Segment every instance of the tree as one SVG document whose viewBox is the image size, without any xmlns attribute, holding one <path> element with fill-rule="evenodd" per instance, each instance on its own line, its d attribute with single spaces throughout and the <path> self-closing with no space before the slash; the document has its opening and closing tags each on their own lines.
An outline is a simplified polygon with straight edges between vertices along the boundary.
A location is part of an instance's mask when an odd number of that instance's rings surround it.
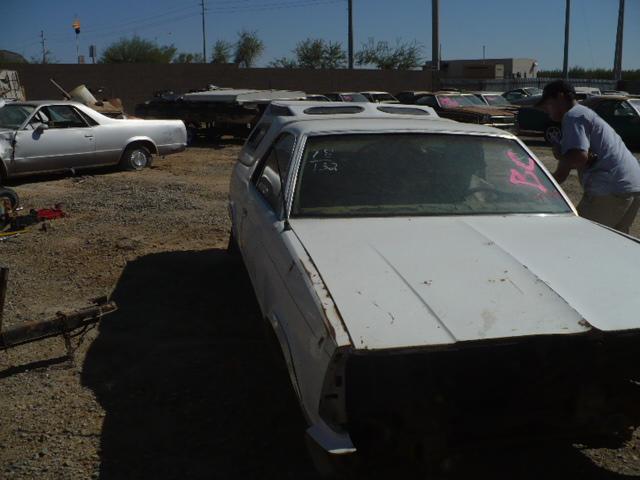
<svg viewBox="0 0 640 480">
<path fill-rule="evenodd" d="M 182 52 L 174 58 L 172 63 L 203 63 L 203 59 L 202 54 L 198 53 L 188 53 Z"/>
<path fill-rule="evenodd" d="M 322 39 L 307 39 L 298 43 L 294 51 L 299 68 L 310 69 L 330 69 L 343 68 L 346 63 L 346 54 L 339 42 L 326 41 Z"/>
<path fill-rule="evenodd" d="M 0 64 L 20 64 L 29 63 L 23 56 L 15 52 L 7 50 L 0 50 Z M 32 57 L 32 63 L 39 63 L 42 61 L 42 57 L 39 57 L 37 60 L 36 57 Z M 51 53 L 47 51 L 47 54 Z"/>
<path fill-rule="evenodd" d="M 346 53 L 339 42 L 326 41 L 322 39 L 313 39 L 309 38 L 298 43 L 293 51 L 295 59 L 284 57 L 276 59 L 269 64 L 274 68 L 292 68 L 315 69 L 331 69 L 344 68 L 346 65 Z"/>
<path fill-rule="evenodd" d="M 232 54 L 233 46 L 232 44 L 224 40 L 219 40 L 213 45 L 211 63 L 218 64 L 226 64 L 230 63 Z"/>
<path fill-rule="evenodd" d="M 244 30 L 238 33 L 238 39 L 235 46 L 235 53 L 234 60 L 240 67 L 251 68 L 264 51 L 264 43 L 257 35 L 257 31 L 250 31 Z"/>
<path fill-rule="evenodd" d="M 293 59 L 285 57 L 281 57 L 269 62 L 268 66 L 272 68 L 294 69 L 299 68 L 298 63 Z"/>
<path fill-rule="evenodd" d="M 361 50 L 356 53 L 355 57 L 357 65 L 375 65 L 378 69 L 392 70 L 403 70 L 418 68 L 423 62 L 421 53 L 423 48 L 417 41 L 405 42 L 397 41 L 395 46 L 391 46 L 388 41 L 380 41 L 376 42 L 371 38 L 368 43 L 362 45 Z"/>
<path fill-rule="evenodd" d="M 122 38 L 108 46 L 104 51 L 99 63 L 170 63 L 176 53 L 176 48 L 172 45 L 160 46 L 153 42 L 141 38 L 135 35 L 131 39 Z"/>
</svg>

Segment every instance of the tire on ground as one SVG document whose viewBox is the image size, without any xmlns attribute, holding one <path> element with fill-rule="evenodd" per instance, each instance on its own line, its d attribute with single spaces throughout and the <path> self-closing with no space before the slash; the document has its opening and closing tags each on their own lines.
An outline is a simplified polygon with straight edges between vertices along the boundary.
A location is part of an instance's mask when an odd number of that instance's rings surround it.
<svg viewBox="0 0 640 480">
<path fill-rule="evenodd" d="M 13 190 L 9 188 L 0 186 L 0 199 L 8 199 L 10 203 L 12 208 L 16 208 L 19 204 L 19 197 L 17 193 Z"/>
<path fill-rule="evenodd" d="M 121 167 L 126 170 L 141 170 L 151 164 L 151 154 L 147 146 L 141 143 L 134 143 L 126 148 L 122 156 L 120 164 Z"/>
</svg>

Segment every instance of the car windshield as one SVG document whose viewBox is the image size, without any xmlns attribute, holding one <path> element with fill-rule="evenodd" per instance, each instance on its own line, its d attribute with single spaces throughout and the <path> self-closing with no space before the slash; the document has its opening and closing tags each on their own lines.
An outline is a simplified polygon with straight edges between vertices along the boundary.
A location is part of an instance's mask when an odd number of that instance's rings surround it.
<svg viewBox="0 0 640 480">
<path fill-rule="evenodd" d="M 509 105 L 509 103 L 505 98 L 500 95 L 484 95 L 484 97 L 488 104 L 494 106 L 504 106 Z"/>
<path fill-rule="evenodd" d="M 640 115 L 640 99 L 630 99 L 629 102 L 635 109 Z"/>
<path fill-rule="evenodd" d="M 481 101 L 474 96 L 470 95 L 438 95 L 437 98 L 439 103 L 442 108 L 453 108 L 465 106 L 471 106 L 479 104 L 483 105 Z M 471 98 L 475 98 L 478 103 L 474 102 Z"/>
<path fill-rule="evenodd" d="M 534 160 L 515 140 L 467 135 L 411 133 L 386 133 L 382 134 L 352 134 L 313 136 L 307 140 L 298 174 L 291 216 L 314 217 L 410 216 L 563 213 L 571 211 L 561 194 Z"/>
<path fill-rule="evenodd" d="M 380 102 L 389 101 L 396 101 L 396 98 L 391 95 L 392 94 L 384 93 L 373 93 L 375 94 L 371 94 L 372 98 L 376 101 Z"/>
<path fill-rule="evenodd" d="M 531 96 L 536 95 L 541 95 L 543 92 L 543 90 L 539 88 L 533 87 L 530 87 L 522 89 L 527 92 L 527 94 Z"/>
<path fill-rule="evenodd" d="M 16 105 L 8 104 L 1 108 L 0 109 L 0 128 L 16 129 L 20 128 L 35 109 L 35 107 L 30 105 Z"/>
<path fill-rule="evenodd" d="M 341 97 L 342 101 L 347 102 L 367 103 L 368 102 L 367 98 L 363 95 L 359 93 L 350 93 L 346 94 L 341 94 Z"/>
</svg>

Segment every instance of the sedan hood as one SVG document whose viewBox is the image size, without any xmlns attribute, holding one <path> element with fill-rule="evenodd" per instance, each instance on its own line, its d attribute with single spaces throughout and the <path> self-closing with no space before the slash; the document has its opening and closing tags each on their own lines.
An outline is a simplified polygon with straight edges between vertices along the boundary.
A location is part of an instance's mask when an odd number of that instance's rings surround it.
<svg viewBox="0 0 640 480">
<path fill-rule="evenodd" d="M 513 111 L 497 107 L 489 106 L 466 106 L 456 107 L 445 109 L 454 112 L 460 112 L 478 114 L 482 115 L 503 116 L 513 116 Z"/>
<path fill-rule="evenodd" d="M 316 265 L 341 315 L 356 349 L 381 349 L 446 345 L 458 342 L 538 335 L 583 333 L 593 329 L 610 331 L 640 328 L 640 246 L 636 241 L 573 215 L 545 216 L 506 216 L 337 219 L 291 219 L 292 227 Z"/>
</svg>

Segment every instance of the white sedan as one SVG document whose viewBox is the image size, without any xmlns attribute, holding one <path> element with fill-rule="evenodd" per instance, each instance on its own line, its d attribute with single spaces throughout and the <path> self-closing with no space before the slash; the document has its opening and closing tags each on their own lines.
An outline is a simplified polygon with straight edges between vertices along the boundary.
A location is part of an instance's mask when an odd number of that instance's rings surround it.
<svg viewBox="0 0 640 480">
<path fill-rule="evenodd" d="M 315 449 L 337 456 L 359 451 L 373 455 L 400 455 L 437 461 L 453 451 L 491 438 L 493 445 L 519 437 L 575 442 L 597 433 L 629 432 L 611 424 L 613 418 L 625 424 L 639 411 L 637 358 L 640 303 L 640 248 L 639 241 L 578 217 L 570 201 L 534 155 L 518 138 L 502 130 L 441 119 L 428 107 L 342 103 L 274 102 L 249 138 L 234 169 L 230 187 L 231 249 L 240 251 L 263 315 L 276 333 L 308 426 L 307 435 Z"/>
</svg>

